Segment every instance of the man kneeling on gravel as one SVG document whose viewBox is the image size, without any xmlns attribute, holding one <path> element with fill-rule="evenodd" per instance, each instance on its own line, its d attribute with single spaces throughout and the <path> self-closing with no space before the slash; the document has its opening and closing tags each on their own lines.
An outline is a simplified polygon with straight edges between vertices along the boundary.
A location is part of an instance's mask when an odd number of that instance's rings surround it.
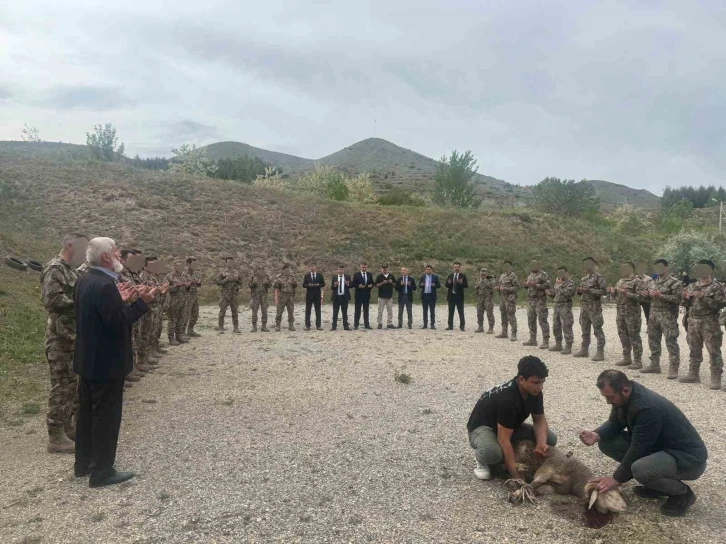
<svg viewBox="0 0 726 544">
<path fill-rule="evenodd" d="M 589 447 L 597 443 L 603 454 L 621 463 L 612 476 L 594 479 L 600 493 L 605 493 L 632 479 L 641 483 L 632 490 L 638 496 L 644 498 L 669 497 L 661 507 L 662 513 L 669 516 L 683 516 L 696 500 L 695 492 L 681 480 L 697 480 L 706 469 L 707 450 L 697 431 L 683 413 L 669 400 L 639 384 L 632 381 L 622 372 L 615 370 L 604 370 L 598 378 L 596 384 L 602 395 L 612 407 L 609 419 L 594 431 L 583 430 L 580 434 L 581 441 Z"/>
<path fill-rule="evenodd" d="M 519 361 L 517 375 L 514 379 L 484 392 L 476 404 L 470 416 L 467 426 L 470 445 L 475 450 L 476 466 L 473 474 L 482 481 L 491 479 L 490 465 L 504 464 L 513 479 L 522 479 L 516 468 L 514 449 L 513 445 L 522 440 L 533 440 L 536 444 L 535 453 L 545 456 L 550 446 L 556 445 L 557 437 L 549 428 L 544 414 L 542 389 L 549 372 L 543 361 L 534 356 L 526 356 Z M 523 423 L 531 415 L 534 424 Z"/>
</svg>

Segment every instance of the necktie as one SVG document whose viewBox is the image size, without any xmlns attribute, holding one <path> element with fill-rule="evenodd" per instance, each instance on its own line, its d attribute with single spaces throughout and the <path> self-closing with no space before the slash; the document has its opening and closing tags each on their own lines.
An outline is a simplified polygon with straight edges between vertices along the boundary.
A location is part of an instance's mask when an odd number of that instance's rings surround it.
<svg viewBox="0 0 726 544">
<path fill-rule="evenodd" d="M 339 276 L 339 290 L 338 294 L 341 295 L 345 294 L 344 293 L 344 285 L 343 276 Z"/>
<path fill-rule="evenodd" d="M 404 293 L 407 294 L 408 281 L 407 277 L 408 276 L 404 277 Z"/>
<path fill-rule="evenodd" d="M 456 287 L 458 275 L 456 272 L 454 275 L 453 285 L 453 289 L 452 292 L 455 293 L 456 293 Z"/>
<path fill-rule="evenodd" d="M 367 277 L 365 271 L 363 274 L 363 283 L 364 287 L 366 285 L 366 281 Z"/>
<path fill-rule="evenodd" d="M 431 284 L 431 277 L 432 276 L 428 275 L 426 277 L 426 287 L 425 292 L 426 294 L 430 294 Z"/>
</svg>

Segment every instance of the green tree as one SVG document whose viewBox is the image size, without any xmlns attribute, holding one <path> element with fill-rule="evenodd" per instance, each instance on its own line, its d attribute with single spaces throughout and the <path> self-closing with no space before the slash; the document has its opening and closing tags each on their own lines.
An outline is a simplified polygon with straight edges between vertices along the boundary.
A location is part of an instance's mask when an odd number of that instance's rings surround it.
<svg viewBox="0 0 726 544">
<path fill-rule="evenodd" d="M 349 189 L 347 183 L 348 179 L 343 173 L 331 166 L 316 164 L 314 169 L 304 174 L 300 179 L 298 183 L 298 188 L 304 191 L 308 192 L 334 200 L 342 201 L 348 199 L 349 195 Z"/>
<path fill-rule="evenodd" d="M 217 167 L 212 160 L 208 158 L 206 148 L 198 148 L 194 145 L 184 144 L 178 148 L 173 148 L 172 152 L 176 156 L 170 161 L 168 171 L 175 175 L 185 174 L 195 176 L 212 176 L 215 174 Z"/>
<path fill-rule="evenodd" d="M 264 175 L 266 168 L 271 165 L 264 163 L 259 157 L 250 157 L 245 155 L 231 158 L 221 159 L 216 162 L 217 168 L 214 177 L 220 179 L 235 180 L 245 183 L 249 183 L 253 181 L 260 175 Z M 282 173 L 281 169 L 277 169 L 278 174 Z"/>
<path fill-rule="evenodd" d="M 600 200 L 596 197 L 594 188 L 584 180 L 580 182 L 573 180 L 563 180 L 548 176 L 533 188 L 533 203 L 534 207 L 546 213 L 571 217 L 581 217 L 599 213 Z"/>
<path fill-rule="evenodd" d="M 666 243 L 658 249 L 657 257 L 666 259 L 674 272 L 689 272 L 698 260 L 709 259 L 715 263 L 718 269 L 722 268 L 726 256 L 721 248 L 712 237 L 700 232 L 690 231 L 692 232 L 682 232 L 670 237 Z"/>
<path fill-rule="evenodd" d="M 433 201 L 445 206 L 452 206 L 464 208 L 475 208 L 479 206 L 482 200 L 476 193 L 476 186 L 472 179 L 477 172 L 476 160 L 470 150 L 460 154 L 456 149 L 449 157 L 443 156 L 436 166 L 434 173 L 434 187 L 432 191 Z"/>
<path fill-rule="evenodd" d="M 378 202 L 380 205 L 393 206 L 410 206 L 421 207 L 426 206 L 426 201 L 417 195 L 403 190 L 399 188 L 394 188 L 378 198 Z"/>
<path fill-rule="evenodd" d="M 368 173 L 361 173 L 354 177 L 347 179 L 346 183 L 348 190 L 348 197 L 350 201 L 365 203 L 377 203 L 377 197 L 375 193 Z"/>
<path fill-rule="evenodd" d="M 35 127 L 30 127 L 25 123 L 22 130 L 22 137 L 21 135 L 22 140 L 26 142 L 30 142 L 39 143 L 43 141 L 39 135 L 39 130 Z"/>
<path fill-rule="evenodd" d="M 99 160 L 110 162 L 121 159 L 124 155 L 125 147 L 123 143 L 118 146 L 118 139 L 115 127 L 109 122 L 104 125 L 94 125 L 94 133 L 86 133 L 87 141 L 87 145 L 90 150 L 93 157 Z"/>
<path fill-rule="evenodd" d="M 286 180 L 282 178 L 281 173 L 278 169 L 270 166 L 267 166 L 264 173 L 257 176 L 254 182 L 253 182 L 255 186 L 278 190 L 288 189 L 289 186 Z"/>
</svg>

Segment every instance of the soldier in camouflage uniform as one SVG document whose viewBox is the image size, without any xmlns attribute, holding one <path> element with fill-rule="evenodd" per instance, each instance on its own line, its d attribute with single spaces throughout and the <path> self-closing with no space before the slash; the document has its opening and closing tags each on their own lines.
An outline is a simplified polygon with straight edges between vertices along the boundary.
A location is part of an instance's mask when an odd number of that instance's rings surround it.
<svg viewBox="0 0 726 544">
<path fill-rule="evenodd" d="M 285 308 L 287 308 L 289 328 L 290 331 L 295 331 L 294 324 L 294 317 L 293 313 L 294 309 L 294 299 L 297 282 L 288 264 L 284 265 L 281 273 L 275 279 L 273 286 L 276 291 L 276 306 L 277 306 L 275 331 L 280 331 L 281 320 Z"/>
<path fill-rule="evenodd" d="M 239 288 L 242 282 L 240 273 L 234 266 L 234 260 L 230 258 L 225 259 L 226 268 L 218 274 L 216 284 L 222 288 L 220 300 L 220 310 L 218 320 L 218 330 L 221 335 L 224 331 L 224 320 L 227 307 L 229 306 L 232 318 L 233 328 L 233 333 L 240 333 L 238 325 L 238 296 Z"/>
<path fill-rule="evenodd" d="M 152 271 L 162 287 L 162 289 L 158 297 L 159 309 L 154 326 L 154 331 L 152 334 L 153 352 L 158 359 L 162 355 L 169 352 L 160 346 L 160 341 L 163 330 L 163 323 L 164 317 L 168 312 L 170 294 L 168 293 L 169 285 L 165 282 L 166 270 L 166 263 L 159 259 L 152 264 Z"/>
<path fill-rule="evenodd" d="M 184 323 L 182 330 L 186 330 L 186 337 L 199 337 L 202 336 L 193 330 L 198 320 L 199 315 L 198 290 L 202 283 L 200 274 L 195 269 L 195 265 L 196 259 L 192 258 L 187 258 L 187 265 L 186 274 L 189 285 L 187 293 L 187 301 L 185 309 Z"/>
<path fill-rule="evenodd" d="M 572 354 L 571 350 L 574 338 L 573 331 L 573 325 L 574 321 L 572 309 L 572 302 L 575 291 L 575 287 L 574 283 L 568 276 L 567 270 L 563 265 L 557 268 L 557 278 L 553 287 L 546 294 L 554 299 L 553 314 L 553 332 L 555 339 L 555 345 L 549 348 L 550 351 L 559 352 L 563 354 Z M 564 335 L 564 350 L 562 342 Z"/>
<path fill-rule="evenodd" d="M 174 270 L 165 277 L 165 281 L 169 286 L 169 300 L 167 313 L 168 317 L 168 321 L 167 330 L 169 345 L 174 346 L 188 342 L 183 333 L 182 327 L 183 315 L 186 304 L 187 283 L 183 268 L 183 262 L 180 260 L 175 260 L 173 266 Z"/>
<path fill-rule="evenodd" d="M 603 330 L 603 321 L 601 302 L 601 297 L 607 294 L 607 287 L 605 277 L 596 270 L 596 262 L 592 257 L 588 257 L 583 260 L 585 274 L 581 279 L 580 283 L 575 292 L 581 295 L 581 304 L 579 321 L 582 333 L 582 347 L 572 356 L 577 357 L 588 357 L 592 326 L 597 343 L 597 353 L 592 357 L 593 361 L 604 361 L 605 336 Z"/>
<path fill-rule="evenodd" d="M 154 344 L 158 315 L 161 311 L 160 296 L 155 296 L 148 305 L 148 311 L 139 321 L 139 339 L 141 345 L 139 349 L 139 359 L 142 364 L 152 366 L 156 366 L 160 357 L 157 354 L 154 349 Z M 157 261 L 157 257 L 151 256 L 145 259 L 145 267 L 139 274 L 142 284 L 153 289 L 162 287 L 153 271 L 155 262 Z"/>
<path fill-rule="evenodd" d="M 548 274 L 540 269 L 540 264 L 536 259 L 530 262 L 530 268 L 531 272 L 523 285 L 528 289 L 528 312 L 529 340 L 522 344 L 526 346 L 537 346 L 537 322 L 539 321 L 540 329 L 542 333 L 542 343 L 538 348 L 546 350 L 549 346 L 549 337 L 550 333 L 548 321 L 548 312 L 546 291 L 551 288 L 551 283 Z"/>
<path fill-rule="evenodd" d="M 77 377 L 73 371 L 73 364 L 76 330 L 76 322 L 74 296 L 75 285 L 79 275 L 75 267 L 83 263 L 88 240 L 86 236 L 78 233 L 71 233 L 64 237 L 62 250 L 59 255 L 46 264 L 41 273 L 41 300 L 48 313 L 45 341 L 45 354 L 48 362 L 51 386 L 48 404 L 47 423 L 49 440 L 47 449 L 48 453 L 74 453 L 75 426 L 73 419 L 78 407 L 78 384 Z"/>
<path fill-rule="evenodd" d="M 133 285 L 141 285 L 142 282 L 139 273 L 143 265 L 143 256 L 140 250 L 130 249 L 123 249 L 120 253 L 123 266 L 123 270 L 119 275 L 119 282 L 124 283 L 129 283 Z M 140 321 L 136 321 L 132 326 L 132 348 L 134 364 L 133 370 L 126 378 L 126 382 L 138 382 L 151 368 L 146 366 L 140 351 L 141 346 L 139 332 Z M 127 306 L 131 304 L 137 299 L 133 297 L 126 302 Z"/>
<path fill-rule="evenodd" d="M 654 281 L 652 277 L 647 272 L 647 265 L 643 262 L 638 262 L 636 265 L 636 274 L 641 281 L 648 292 L 653 289 Z M 644 300 L 641 304 L 646 321 L 648 324 L 650 319 L 651 302 L 649 298 L 644 297 Z"/>
<path fill-rule="evenodd" d="M 719 312 L 726 304 L 726 297 L 723 286 L 711 277 L 715 266 L 711 260 L 700 260 L 694 269 L 699 280 L 687 286 L 683 293 L 683 305 L 687 308 L 688 316 L 688 326 L 687 339 L 690 353 L 689 360 L 690 364 L 688 374 L 679 378 L 681 383 L 695 383 L 700 382 L 700 365 L 703 359 L 703 350 L 704 344 L 709 354 L 711 371 L 711 389 L 721 389 L 723 363 L 721 349 L 723 337 L 723 333 L 720 327 L 726 314 L 719 316 Z"/>
<path fill-rule="evenodd" d="M 261 332 L 270 332 L 266 326 L 268 318 L 268 291 L 272 285 L 271 277 L 264 271 L 263 265 L 258 263 L 252 273 L 248 283 L 250 291 L 250 302 L 252 325 L 251 332 L 257 332 L 257 328 L 258 312 L 261 317 Z"/>
<path fill-rule="evenodd" d="M 483 323 L 485 312 L 488 320 L 488 327 L 487 334 L 493 334 L 495 322 L 493 307 L 493 295 L 496 282 L 495 278 L 490 275 L 487 268 L 481 268 L 480 273 L 480 277 L 475 286 L 475 291 L 477 295 L 477 313 L 478 327 L 475 332 L 479 333 L 484 332 Z"/>
<path fill-rule="evenodd" d="M 642 343 L 640 334 L 641 330 L 641 303 L 643 299 L 641 294 L 644 289 L 644 284 L 635 273 L 635 265 L 631 262 L 623 262 L 620 267 L 621 278 L 614 286 L 607 290 L 616 297 L 616 305 L 617 309 L 616 318 L 617 329 L 623 352 L 623 358 L 614 365 L 619 366 L 626 366 L 630 369 L 635 370 L 642 368 Z"/>
<path fill-rule="evenodd" d="M 502 324 L 502 332 L 495 338 L 508 338 L 507 330 L 508 324 L 511 329 L 511 341 L 517 341 L 517 335 L 516 307 L 517 299 L 517 293 L 520 286 L 517 275 L 512 270 L 512 265 L 511 261 L 504 261 L 503 266 L 503 272 L 500 276 L 495 288 L 500 294 L 500 309 Z"/>
<path fill-rule="evenodd" d="M 651 302 L 650 318 L 647 325 L 647 330 L 650 353 L 650 365 L 642 369 L 641 373 L 660 373 L 661 337 L 664 336 L 666 345 L 669 355 L 669 366 L 668 379 L 677 379 L 680 362 L 680 352 L 678 342 L 679 331 L 678 322 L 679 309 L 682 298 L 683 285 L 678 279 L 669 274 L 667 261 L 659 258 L 654 264 L 658 278 L 650 283 L 641 294 Z"/>
</svg>

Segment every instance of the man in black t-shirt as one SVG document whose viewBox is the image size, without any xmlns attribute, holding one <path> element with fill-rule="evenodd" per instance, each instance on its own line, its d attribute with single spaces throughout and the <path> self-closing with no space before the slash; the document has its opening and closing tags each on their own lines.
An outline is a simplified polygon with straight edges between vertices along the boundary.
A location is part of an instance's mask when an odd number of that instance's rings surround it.
<svg viewBox="0 0 726 544">
<path fill-rule="evenodd" d="M 477 478 L 487 480 L 491 478 L 490 466 L 503 463 L 513 479 L 522 479 L 516 467 L 513 445 L 522 440 L 533 440 L 536 444 L 535 453 L 545 455 L 549 447 L 556 445 L 557 439 L 554 433 L 550 431 L 544 413 L 542 389 L 549 371 L 543 361 L 533 356 L 526 356 L 519 361 L 517 375 L 514 379 L 484 392 L 476 404 L 470 416 L 467 427 L 471 447 L 475 450 L 476 466 L 474 473 Z M 531 415 L 534 424 L 523 423 Z"/>
<path fill-rule="evenodd" d="M 387 328 L 391 329 L 395 328 L 392 322 L 393 314 L 392 298 L 396 280 L 394 276 L 388 272 L 388 264 L 383 264 L 381 268 L 381 272 L 375 280 L 375 285 L 378 289 L 378 330 L 383 328 L 383 316 L 384 308 L 387 312 Z"/>
</svg>

